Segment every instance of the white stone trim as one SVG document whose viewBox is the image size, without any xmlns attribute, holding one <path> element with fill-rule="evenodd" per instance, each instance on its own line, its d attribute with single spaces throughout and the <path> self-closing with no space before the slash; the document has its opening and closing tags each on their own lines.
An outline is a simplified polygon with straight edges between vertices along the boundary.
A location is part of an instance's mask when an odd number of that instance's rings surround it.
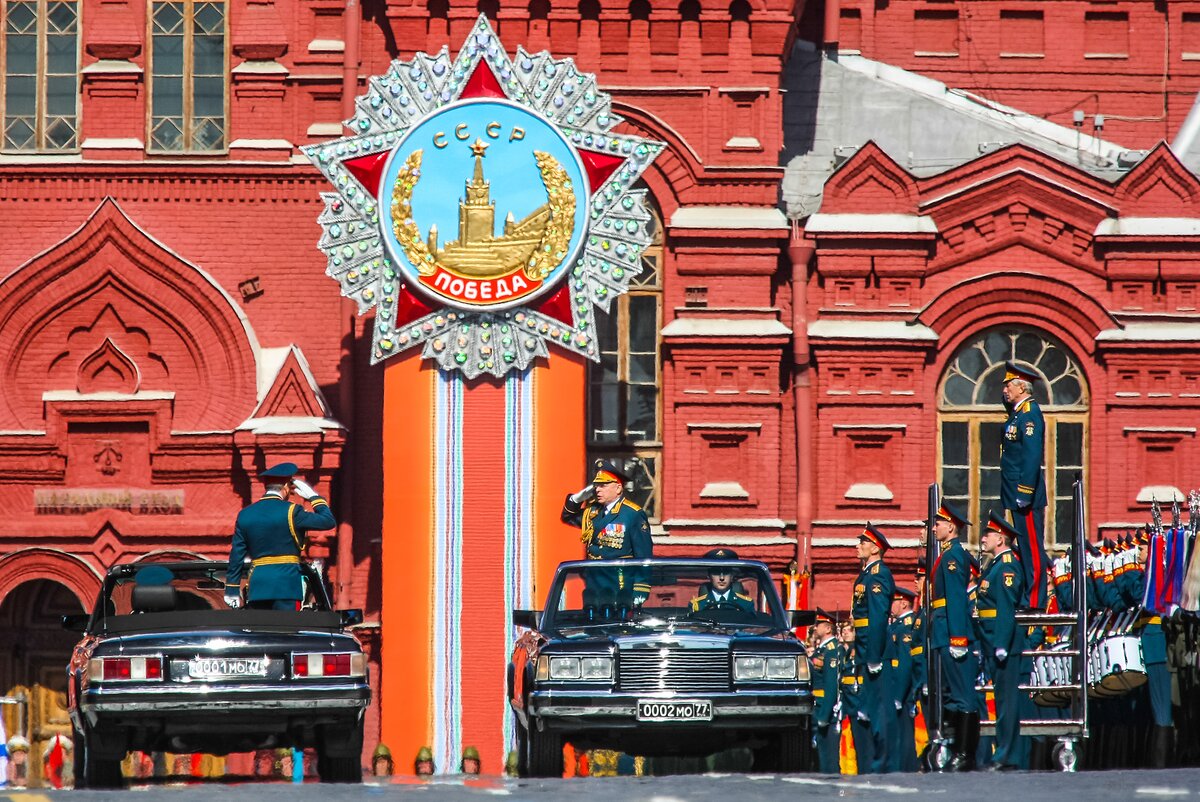
<svg viewBox="0 0 1200 802">
<path fill-rule="evenodd" d="M 251 418 L 239 425 L 236 429 L 250 431 L 256 434 L 292 434 L 315 433 L 331 429 L 344 429 L 343 425 L 336 420 L 330 418 L 312 417 L 290 417 L 268 416 L 259 418 Z"/>
<path fill-rule="evenodd" d="M 342 123 L 338 122 L 330 123 L 322 123 L 318 122 L 310 125 L 305 133 L 309 136 L 316 137 L 323 137 L 330 136 L 337 137 L 342 135 L 344 129 Z M 306 158 L 302 157 L 305 163 L 308 163 Z"/>
<path fill-rule="evenodd" d="M 1200 322 L 1172 322 L 1163 322 L 1128 323 L 1122 328 L 1108 329 L 1098 332 L 1095 337 L 1095 342 L 1157 342 L 1200 341 Z"/>
<path fill-rule="evenodd" d="M 42 400 L 46 402 L 95 401 L 144 401 L 173 400 L 177 395 L 172 391 L 140 391 L 133 393 L 124 393 L 109 391 L 90 393 L 82 393 L 72 390 L 54 390 L 42 392 Z"/>
<path fill-rule="evenodd" d="M 275 60 L 268 59 L 266 60 L 247 60 L 232 68 L 231 73 L 235 75 L 241 75 L 245 74 L 254 75 L 289 75 L 290 73 L 286 67 Z"/>
<path fill-rule="evenodd" d="M 815 547 L 822 547 L 839 546 L 852 547 L 857 545 L 859 541 L 859 537 L 813 537 L 810 544 Z M 919 546 L 920 542 L 918 538 L 889 538 L 889 542 L 893 550 L 897 548 L 914 548 Z"/>
<path fill-rule="evenodd" d="M 686 425 L 689 431 L 700 429 L 711 430 L 749 430 L 760 431 L 762 427 L 762 422 L 741 422 L 737 423 L 715 422 L 688 422 Z"/>
<path fill-rule="evenodd" d="M 673 527 L 689 528 L 710 527 L 745 528 L 767 528 L 782 529 L 786 526 L 782 519 L 774 518 L 721 518 L 691 519 L 677 518 L 663 521 L 663 526 L 669 529 Z"/>
<path fill-rule="evenodd" d="M 906 431 L 908 424 L 833 424 L 832 428 L 834 431 L 851 430 L 863 430 L 867 431 L 882 430 L 891 430 Z"/>
<path fill-rule="evenodd" d="M 838 214 L 817 213 L 810 216 L 805 226 L 806 233 L 843 233 L 847 234 L 864 233 L 927 234 L 937 235 L 938 231 L 937 225 L 931 216 L 893 213 L 879 214 L 860 214 L 856 213 Z"/>
<path fill-rule="evenodd" d="M 107 149 L 116 150 L 144 150 L 145 146 L 143 140 L 136 138 L 111 138 L 89 137 L 81 143 L 81 150 L 98 149 L 103 150 Z"/>
<path fill-rule="evenodd" d="M 1156 500 L 1161 503 L 1169 503 L 1173 501 L 1177 501 L 1182 502 L 1186 501 L 1186 495 L 1176 487 L 1167 485 L 1151 485 L 1142 487 L 1139 491 L 1135 500 L 1139 503 L 1150 503 Z"/>
<path fill-rule="evenodd" d="M 344 52 L 345 44 L 343 40 L 337 39 L 314 39 L 309 42 L 307 48 L 310 53 L 339 53 Z"/>
<path fill-rule="evenodd" d="M 1095 236 L 1125 236 L 1170 237 L 1200 236 L 1200 218 L 1150 217 L 1125 217 L 1123 218 L 1106 218 L 1099 223 L 1094 231 Z"/>
<path fill-rule="evenodd" d="M 752 318 L 718 318 L 688 317 L 677 318 L 666 325 L 661 332 L 663 337 L 766 337 L 791 336 L 792 330 L 776 319 Z"/>
<path fill-rule="evenodd" d="M 881 501 L 894 501 L 894 495 L 887 486 L 881 483 L 866 483 L 860 482 L 852 485 L 845 491 L 844 498 L 854 500 Z"/>
<path fill-rule="evenodd" d="M 1123 431 L 1125 434 L 1136 433 L 1166 433 L 1189 434 L 1194 435 L 1198 432 L 1196 427 L 1171 427 L 1167 426 L 1155 427 L 1133 427 L 1124 427 Z"/>
<path fill-rule="evenodd" d="M 757 229 L 790 230 L 790 226 L 782 211 L 774 207 L 704 206 L 680 207 L 672 216 L 669 224 L 670 228 L 695 229 Z"/>
<path fill-rule="evenodd" d="M 708 482 L 699 493 L 699 498 L 710 499 L 729 499 L 740 500 L 749 499 L 750 495 L 737 481 L 728 482 Z"/>
<path fill-rule="evenodd" d="M 723 147 L 729 149 L 758 149 L 762 148 L 761 142 L 756 137 L 736 136 L 730 138 Z"/>
<path fill-rule="evenodd" d="M 142 74 L 144 71 L 142 67 L 128 60 L 114 59 L 102 59 L 84 67 L 81 71 L 84 74 Z"/>
<path fill-rule="evenodd" d="M 294 146 L 290 141 L 283 139 L 252 139 L 244 138 L 235 140 L 230 143 L 230 149 L 260 149 L 264 150 L 285 149 L 290 151 Z"/>
<path fill-rule="evenodd" d="M 808 334 L 810 338 L 833 339 L 868 339 L 937 342 L 939 338 L 936 332 L 922 324 L 898 320 L 823 320 L 808 323 Z"/>
<path fill-rule="evenodd" d="M 797 541 L 793 538 L 785 536 L 771 535 L 758 536 L 754 535 L 723 534 L 709 535 L 677 535 L 665 534 L 661 536 L 656 533 L 652 535 L 655 544 L 660 545 L 734 546 L 744 545 L 748 546 L 761 545 L 795 546 Z"/>
</svg>

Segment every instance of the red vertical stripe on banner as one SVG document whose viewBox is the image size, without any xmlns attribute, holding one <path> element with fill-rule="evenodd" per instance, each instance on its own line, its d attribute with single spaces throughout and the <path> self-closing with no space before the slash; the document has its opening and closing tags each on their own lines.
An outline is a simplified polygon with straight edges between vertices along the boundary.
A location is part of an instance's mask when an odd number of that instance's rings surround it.
<svg viewBox="0 0 1200 802">
<path fill-rule="evenodd" d="M 463 391 L 461 475 L 462 512 L 461 651 L 462 746 L 477 746 L 486 773 L 501 773 L 505 755 L 495 753 L 498 733 L 502 732 L 505 706 L 505 624 L 509 614 L 503 608 L 505 596 L 505 479 L 516 466 L 509 466 L 505 437 L 506 394 L 502 381 L 481 378 L 467 384 Z M 529 499 L 518 499 L 517 504 L 527 504 Z M 444 767 L 454 771 L 458 765 Z"/>
<path fill-rule="evenodd" d="M 1045 601 L 1038 598 L 1038 593 L 1044 574 L 1044 568 L 1041 561 L 1042 544 L 1038 540 L 1038 533 L 1035 525 L 1033 509 L 1031 508 L 1026 514 L 1026 525 L 1027 537 L 1031 552 L 1033 584 L 1030 590 L 1029 601 L 1031 607 L 1040 607 Z"/>
</svg>

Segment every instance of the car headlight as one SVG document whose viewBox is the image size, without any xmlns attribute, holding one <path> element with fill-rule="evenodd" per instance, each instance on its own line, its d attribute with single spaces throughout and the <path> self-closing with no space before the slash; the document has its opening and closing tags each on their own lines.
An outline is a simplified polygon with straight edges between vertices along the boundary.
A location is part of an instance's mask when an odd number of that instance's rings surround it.
<svg viewBox="0 0 1200 802">
<path fill-rule="evenodd" d="M 571 680 L 580 678 L 580 660 L 576 657 L 551 657 L 549 661 L 549 678 L 552 680 Z"/>
<path fill-rule="evenodd" d="M 797 680 L 799 672 L 799 666 L 797 657 L 793 655 L 783 656 L 760 656 L 740 655 L 735 657 L 734 664 L 734 680 L 739 681 L 752 681 L 757 680 L 774 681 Z M 807 662 L 804 670 L 807 674 Z"/>
<path fill-rule="evenodd" d="M 806 655 L 801 654 L 797 656 L 797 679 L 803 682 L 807 682 L 811 681 L 810 664 Z"/>
<path fill-rule="evenodd" d="M 762 657 L 750 656 L 736 656 L 734 662 L 734 676 L 735 680 L 758 680 L 765 679 L 766 675 L 766 659 Z"/>
<path fill-rule="evenodd" d="M 613 672 L 613 660 L 609 657 L 585 657 L 581 659 L 581 678 L 584 680 L 608 680 L 612 678 Z"/>
</svg>

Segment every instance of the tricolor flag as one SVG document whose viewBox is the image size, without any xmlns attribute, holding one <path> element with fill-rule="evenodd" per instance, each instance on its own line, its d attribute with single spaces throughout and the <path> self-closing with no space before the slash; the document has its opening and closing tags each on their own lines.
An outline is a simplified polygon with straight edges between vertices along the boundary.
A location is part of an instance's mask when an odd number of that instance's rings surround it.
<svg viewBox="0 0 1200 802">
<path fill-rule="evenodd" d="M 8 765 L 7 738 L 3 712 L 6 706 L 0 704 L 0 787 L 7 787 L 7 769 Z"/>
</svg>

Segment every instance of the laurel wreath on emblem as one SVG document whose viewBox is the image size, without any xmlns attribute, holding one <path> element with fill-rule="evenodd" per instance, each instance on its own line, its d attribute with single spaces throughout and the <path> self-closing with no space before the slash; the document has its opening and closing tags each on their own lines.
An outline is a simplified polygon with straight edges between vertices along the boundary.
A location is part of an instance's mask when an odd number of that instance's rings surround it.
<svg viewBox="0 0 1200 802">
<path fill-rule="evenodd" d="M 524 262 L 524 273 L 530 279 L 540 281 L 554 271 L 566 256 L 566 250 L 574 231 L 576 202 L 567 171 L 550 153 L 534 151 L 542 183 L 547 193 L 549 218 L 539 241 L 527 259 L 523 256 L 509 264 L 504 265 L 504 273 L 514 270 Z M 440 265 L 438 259 L 430 250 L 413 218 L 411 204 L 412 195 L 419 180 L 423 151 L 417 148 L 406 160 L 404 164 L 397 172 L 392 195 L 392 217 L 395 237 L 420 275 L 427 276 L 434 274 Z"/>
</svg>

